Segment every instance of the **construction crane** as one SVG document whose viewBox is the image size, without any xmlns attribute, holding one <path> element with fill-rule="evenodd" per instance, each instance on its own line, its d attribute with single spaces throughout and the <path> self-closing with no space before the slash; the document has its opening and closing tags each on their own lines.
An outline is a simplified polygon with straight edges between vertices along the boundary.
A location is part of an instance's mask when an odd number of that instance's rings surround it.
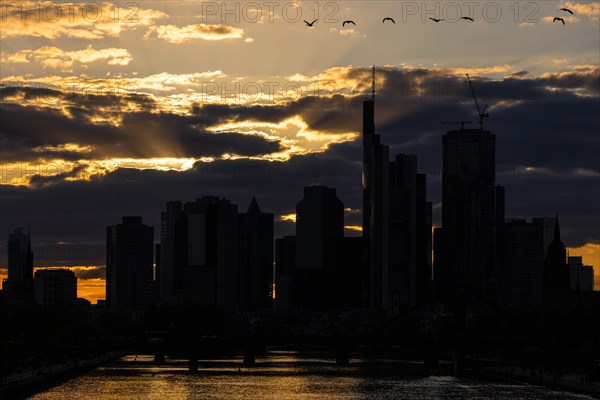
<svg viewBox="0 0 600 400">
<path fill-rule="evenodd" d="M 470 121 L 447 121 L 442 123 L 445 125 L 459 124 L 461 124 L 461 130 L 464 129 L 464 125 L 467 124 L 471 124 L 474 122 Z"/>
<path fill-rule="evenodd" d="M 474 91 L 472 83 L 468 74 L 466 74 L 467 79 L 477 110 L 479 118 L 479 121 L 480 129 L 483 130 L 483 118 L 485 117 L 489 117 L 489 115 L 486 111 L 488 107 L 488 106 L 484 104 L 484 106 L 483 110 L 481 110 Z"/>
</svg>

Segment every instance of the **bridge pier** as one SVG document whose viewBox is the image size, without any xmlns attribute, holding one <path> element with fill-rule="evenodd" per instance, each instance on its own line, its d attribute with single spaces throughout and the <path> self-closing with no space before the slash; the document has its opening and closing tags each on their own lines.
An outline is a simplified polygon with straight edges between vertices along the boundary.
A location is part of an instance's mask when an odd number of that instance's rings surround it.
<svg viewBox="0 0 600 400">
<path fill-rule="evenodd" d="M 253 349 L 246 349 L 246 350 L 244 354 L 243 364 L 246 366 L 254 366 L 256 362 L 256 358 L 255 353 Z"/>
<path fill-rule="evenodd" d="M 437 368 L 439 365 L 439 353 L 437 348 L 433 347 L 429 347 L 425 349 L 424 362 L 425 369 L 426 368 Z"/>
<path fill-rule="evenodd" d="M 164 364 L 166 363 L 165 356 L 165 355 L 161 353 L 158 353 L 154 355 L 154 364 L 160 364 L 158 365 Z"/>
<path fill-rule="evenodd" d="M 464 350 L 459 348 L 456 348 L 454 352 L 454 374 L 456 377 L 460 377 L 464 376 L 465 366 L 465 357 Z"/>
<path fill-rule="evenodd" d="M 191 372 L 193 373 L 198 371 L 198 359 L 196 355 L 191 355 L 189 361 L 188 366 L 189 372 Z"/>
<path fill-rule="evenodd" d="M 336 353 L 336 364 L 340 366 L 347 366 L 350 364 L 349 359 L 349 354 L 347 350 L 345 349 L 338 349 Z"/>
</svg>

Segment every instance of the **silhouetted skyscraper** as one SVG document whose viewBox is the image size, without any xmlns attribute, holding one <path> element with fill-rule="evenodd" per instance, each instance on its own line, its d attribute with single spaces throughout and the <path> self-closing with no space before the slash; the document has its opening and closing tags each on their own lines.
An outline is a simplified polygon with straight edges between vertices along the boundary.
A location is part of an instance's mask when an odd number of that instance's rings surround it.
<svg viewBox="0 0 600 400">
<path fill-rule="evenodd" d="M 504 221 L 504 189 L 495 185 L 495 135 L 481 129 L 462 129 L 450 131 L 443 136 L 442 200 L 443 252 L 442 269 L 435 272 L 436 287 L 440 295 L 456 285 L 467 285 L 478 292 L 496 301 L 498 296 L 500 229 Z"/>
<path fill-rule="evenodd" d="M 160 267 L 158 275 L 160 297 L 162 301 L 170 302 L 183 295 L 183 277 L 184 271 L 187 265 L 187 222 L 184 215 L 182 203 L 178 201 L 171 201 L 167 203 L 165 211 L 161 212 L 161 254 Z"/>
<path fill-rule="evenodd" d="M 417 173 L 417 157 L 413 155 L 398 154 L 393 161 L 389 161 L 389 147 L 381 143 L 380 136 L 375 133 L 374 110 L 375 98 L 373 85 L 373 93 L 371 98 L 363 102 L 363 244 L 363 304 L 369 308 L 397 311 L 400 306 L 412 306 L 426 298 L 431 278 L 431 203 L 426 202 L 426 176 Z"/>
<path fill-rule="evenodd" d="M 553 239 L 548 249 L 544 267 L 544 301 L 556 301 L 560 299 L 571 291 L 570 276 L 570 271 L 567 262 L 566 249 L 560 238 L 560 228 L 557 212 L 554 230 Z"/>
<path fill-rule="evenodd" d="M 285 237 L 276 239 L 275 244 L 275 300 L 274 304 L 275 308 L 282 309 L 290 308 L 293 304 L 292 297 L 292 288 L 293 274 L 295 270 L 296 260 L 296 236 L 283 236 Z"/>
<path fill-rule="evenodd" d="M 77 300 L 77 279 L 72 271 L 68 269 L 44 269 L 35 271 L 34 288 L 35 286 L 35 299 L 38 304 L 49 307 L 71 307 L 75 305 Z"/>
<path fill-rule="evenodd" d="M 3 297 L 9 301 L 22 302 L 30 303 L 34 301 L 33 273 L 33 253 L 31 250 L 31 243 L 30 234 L 25 234 L 22 228 L 18 228 L 11 234 L 9 234 L 8 245 L 8 277 L 3 283 Z"/>
<path fill-rule="evenodd" d="M 362 230 L 363 238 L 363 299 L 365 306 L 375 309 L 388 309 L 389 305 L 389 165 L 389 147 L 380 143 L 380 136 L 375 133 L 374 110 L 375 99 L 373 93 L 372 98 L 363 102 L 363 172 L 362 176 L 363 194 L 363 226 Z"/>
<path fill-rule="evenodd" d="M 292 300 L 294 305 L 312 308 L 327 308 L 336 303 L 336 274 L 338 267 L 338 246 L 343 237 L 344 229 L 344 205 L 336 196 L 336 190 L 323 186 L 304 187 L 304 198 L 296 205 L 296 269 L 293 275 L 293 288 Z"/>
<path fill-rule="evenodd" d="M 504 226 L 504 236 L 502 261 L 501 286 L 501 296 L 503 304 L 509 306 L 531 306 L 541 303 L 542 299 L 543 276 L 544 260 L 542 248 L 543 244 L 542 226 L 534 222 L 518 219 L 513 219 L 506 222 Z"/>
<path fill-rule="evenodd" d="M 226 199 L 212 196 L 205 196 L 193 202 L 185 203 L 184 212 L 187 223 L 187 267 L 184 273 L 184 298 L 203 304 L 234 308 L 239 305 L 238 238 L 238 217 L 237 206 Z"/>
<path fill-rule="evenodd" d="M 154 238 L 153 227 L 143 224 L 142 217 L 123 217 L 121 224 L 107 227 L 106 258 L 106 295 L 107 305 L 112 308 L 142 309 L 151 302 L 152 296 Z"/>
<path fill-rule="evenodd" d="M 273 277 L 273 261 L 274 217 L 272 213 L 262 213 L 255 198 L 253 197 L 246 213 L 240 213 L 238 221 L 239 233 L 239 268 L 240 304 L 243 308 L 251 309 L 272 308 Z"/>
<path fill-rule="evenodd" d="M 594 273 L 593 266 L 587 265 L 583 265 L 582 256 L 568 256 L 568 263 L 570 271 L 570 276 L 571 290 L 575 292 L 590 292 L 594 290 Z"/>
</svg>

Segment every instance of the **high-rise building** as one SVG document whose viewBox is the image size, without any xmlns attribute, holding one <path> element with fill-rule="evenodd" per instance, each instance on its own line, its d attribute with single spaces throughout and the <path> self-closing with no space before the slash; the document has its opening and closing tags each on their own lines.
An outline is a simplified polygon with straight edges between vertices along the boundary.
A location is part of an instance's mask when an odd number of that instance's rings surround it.
<svg viewBox="0 0 600 400">
<path fill-rule="evenodd" d="M 293 275 L 293 284 L 292 299 L 294 305 L 311 308 L 328 308 L 337 303 L 336 278 L 338 267 L 338 247 L 344 233 L 344 207 L 342 202 L 337 198 L 335 189 L 322 186 L 304 187 L 304 198 L 296 205 L 296 254 L 295 271 Z"/>
<path fill-rule="evenodd" d="M 544 278 L 543 297 L 545 302 L 550 302 L 559 301 L 571 291 L 570 274 L 569 266 L 567 263 L 566 249 L 560 237 L 560 228 L 557 212 L 554 228 L 553 239 L 548 248 L 544 268 Z"/>
<path fill-rule="evenodd" d="M 456 286 L 466 286 L 494 301 L 498 301 L 498 285 L 500 261 L 501 229 L 504 222 L 504 189 L 495 185 L 495 135 L 483 129 L 462 129 L 450 131 L 443 136 L 442 202 L 443 251 L 442 270 L 435 273 L 437 295 L 448 294 Z"/>
<path fill-rule="evenodd" d="M 68 269 L 42 269 L 35 272 L 34 286 L 35 290 L 35 298 L 37 303 L 44 306 L 61 308 L 64 307 L 71 307 L 76 305 L 77 297 L 77 279 L 72 271 Z"/>
<path fill-rule="evenodd" d="M 31 250 L 31 243 L 30 234 L 25 234 L 22 228 L 17 228 L 13 233 L 9 235 L 7 250 L 8 250 L 8 276 L 3 283 L 3 296 L 6 301 L 31 303 L 34 299 L 33 276 L 33 253 Z"/>
<path fill-rule="evenodd" d="M 426 201 L 426 176 L 417 173 L 417 157 L 413 155 L 398 154 L 393 161 L 389 161 L 389 147 L 381 143 L 380 135 L 375 134 L 374 109 L 375 102 L 374 89 L 374 69 L 373 72 L 373 96 L 363 102 L 363 172 L 362 176 L 363 192 L 363 304 L 369 308 L 396 311 L 402 306 L 412 306 L 423 301 L 427 296 L 431 282 L 431 203 Z"/>
<path fill-rule="evenodd" d="M 161 212 L 161 245 L 160 264 L 157 278 L 159 281 L 159 291 L 161 300 L 169 302 L 181 297 L 183 294 L 184 271 L 187 265 L 187 222 L 184 215 L 182 202 L 177 201 L 171 201 L 167 203 L 165 211 Z"/>
<path fill-rule="evenodd" d="M 183 290 L 185 299 L 208 305 L 215 305 L 228 308 L 234 308 L 239 305 L 238 234 L 238 217 L 237 206 L 226 199 L 212 196 L 205 196 L 193 202 L 186 203 L 184 207 L 184 213 L 187 224 L 187 265 L 184 271 L 184 281 Z"/>
<path fill-rule="evenodd" d="M 295 270 L 296 258 L 296 236 L 285 236 L 275 240 L 275 292 L 274 307 L 280 309 L 286 309 L 293 306 L 292 299 L 292 288 L 293 274 Z"/>
<path fill-rule="evenodd" d="M 581 256 L 568 256 L 568 263 L 570 271 L 570 276 L 571 290 L 577 292 L 590 292 L 594 290 L 594 273 L 593 266 L 588 266 L 583 264 Z"/>
<path fill-rule="evenodd" d="M 107 305 L 112 308 L 142 309 L 150 303 L 152 298 L 153 265 L 154 253 L 154 232 L 153 227 L 143 224 L 142 217 L 123 217 L 121 224 L 107 227 L 106 258 L 106 295 Z"/>
<path fill-rule="evenodd" d="M 501 281 L 501 296 L 503 304 L 509 306 L 520 306 L 524 307 L 531 306 L 541 303 L 542 298 L 544 258 L 543 254 L 543 226 L 535 222 L 528 222 L 522 219 L 511 219 L 506 222 L 504 228 L 504 234 Z"/>
<path fill-rule="evenodd" d="M 238 213 L 239 249 L 239 282 L 240 306 L 247 309 L 271 308 L 273 304 L 273 275 L 274 271 L 273 260 L 274 218 L 273 213 L 262 213 L 256 199 L 253 197 L 246 213 Z"/>
</svg>

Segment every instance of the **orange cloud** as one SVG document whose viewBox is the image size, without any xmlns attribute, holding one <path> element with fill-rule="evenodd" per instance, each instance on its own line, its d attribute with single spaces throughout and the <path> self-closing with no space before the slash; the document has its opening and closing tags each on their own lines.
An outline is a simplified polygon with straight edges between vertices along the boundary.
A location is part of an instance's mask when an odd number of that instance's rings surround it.
<svg viewBox="0 0 600 400">
<path fill-rule="evenodd" d="M 162 25 L 150 28 L 145 35 L 146 38 L 151 37 L 152 33 L 156 33 L 157 37 L 173 44 L 178 44 L 197 39 L 212 41 L 230 39 L 239 39 L 243 37 L 244 33 L 243 29 L 225 25 L 207 24 L 195 24 L 180 27 L 173 25 Z"/>
<path fill-rule="evenodd" d="M 42 37 L 50 39 L 56 39 L 60 37 L 94 40 L 110 37 L 119 37 L 122 31 L 133 29 L 140 26 L 152 26 L 157 19 L 165 18 L 169 16 L 161 11 L 140 8 L 136 3 L 125 3 L 123 8 L 116 3 L 97 3 L 93 2 L 71 3 L 65 3 L 12 0 L 4 0 L 2 4 L 0 19 L 2 23 L 2 29 L 0 29 L 0 38 L 24 36 Z"/>
<path fill-rule="evenodd" d="M 108 65 L 117 65 L 124 66 L 129 64 L 132 59 L 131 55 L 126 49 L 118 48 L 94 49 L 90 46 L 83 50 L 67 51 L 51 46 L 44 46 L 34 50 L 22 50 L 16 53 L 11 54 L 2 52 L 0 59 L 2 62 L 13 63 L 27 63 L 31 61 L 38 62 L 45 68 L 52 68 L 67 72 L 71 72 L 76 61 L 86 68 L 86 64 L 102 60 L 106 60 Z"/>
</svg>

